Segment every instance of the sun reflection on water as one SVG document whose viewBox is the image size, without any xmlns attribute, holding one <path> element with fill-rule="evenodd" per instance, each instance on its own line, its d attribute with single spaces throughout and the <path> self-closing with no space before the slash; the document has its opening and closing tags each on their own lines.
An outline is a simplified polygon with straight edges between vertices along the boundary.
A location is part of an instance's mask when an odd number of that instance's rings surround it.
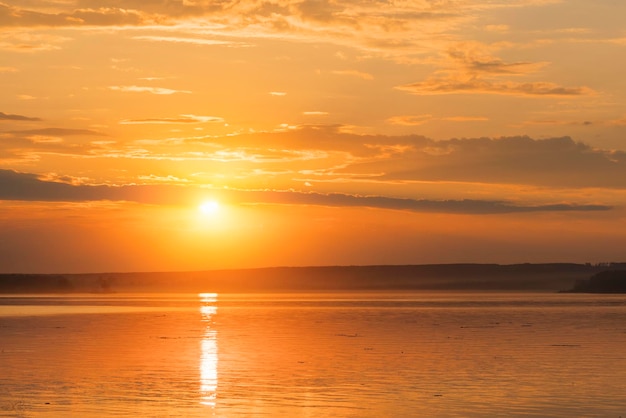
<svg viewBox="0 0 626 418">
<path fill-rule="evenodd" d="M 201 303 L 200 311 L 202 316 L 202 321 L 207 325 L 201 341 L 200 376 L 200 391 L 201 403 L 208 406 L 214 407 L 216 403 L 218 378 L 218 360 L 217 331 L 212 327 L 213 323 L 213 317 L 217 311 L 216 305 L 218 293 L 201 293 L 199 296 Z"/>
</svg>

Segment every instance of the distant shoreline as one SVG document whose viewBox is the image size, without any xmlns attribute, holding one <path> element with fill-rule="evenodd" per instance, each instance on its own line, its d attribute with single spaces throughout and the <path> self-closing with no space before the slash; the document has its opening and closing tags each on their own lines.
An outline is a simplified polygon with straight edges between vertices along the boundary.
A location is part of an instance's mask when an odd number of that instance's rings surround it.
<svg viewBox="0 0 626 418">
<path fill-rule="evenodd" d="M 15 293 L 100 293 L 123 292 L 234 292 L 303 291 L 427 290 L 448 291 L 538 291 L 552 292 L 565 291 L 601 272 L 608 270 L 626 270 L 626 263 L 585 264 L 563 263 L 529 264 L 531 263 L 506 265 L 494 264 L 448 264 L 292 267 L 278 267 L 178 272 L 91 273 L 87 274 L 0 274 L 0 294 Z"/>
<path fill-rule="evenodd" d="M 594 293 L 607 294 L 626 293 L 626 270 L 616 269 L 602 271 L 595 274 L 587 280 L 578 280 L 571 289 L 564 291 L 564 293 Z"/>
</svg>

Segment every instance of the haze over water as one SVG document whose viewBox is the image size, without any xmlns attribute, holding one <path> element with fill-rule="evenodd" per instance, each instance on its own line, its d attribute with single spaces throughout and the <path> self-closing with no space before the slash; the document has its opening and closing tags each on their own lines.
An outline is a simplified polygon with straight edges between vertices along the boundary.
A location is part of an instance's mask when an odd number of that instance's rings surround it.
<svg viewBox="0 0 626 418">
<path fill-rule="evenodd" d="M 228 294 L 28 296 L 0 296 L 0 415 L 13 417 L 100 416 L 217 416 L 385 417 L 586 416 L 616 417 L 626 415 L 626 358 L 623 348 L 626 343 L 626 296 L 608 295 L 497 293 L 330 293 L 322 294 L 272 294 L 238 295 Z"/>
</svg>

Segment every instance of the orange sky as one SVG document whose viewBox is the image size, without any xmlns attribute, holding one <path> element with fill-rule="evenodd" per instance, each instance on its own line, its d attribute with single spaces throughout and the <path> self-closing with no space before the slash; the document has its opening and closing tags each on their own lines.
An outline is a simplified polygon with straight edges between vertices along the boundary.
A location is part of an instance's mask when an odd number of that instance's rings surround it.
<svg viewBox="0 0 626 418">
<path fill-rule="evenodd" d="M 623 25 L 626 3 L 608 0 L 413 0 L 401 1 L 293 0 L 223 1 L 5 0 L 0 8 L 0 272 L 72 272 L 186 270 L 287 265 L 447 263 L 454 262 L 589 262 L 624 261 L 626 205 L 626 32 Z M 218 210 L 203 214 L 197 207 L 208 199 L 219 203 Z"/>
</svg>

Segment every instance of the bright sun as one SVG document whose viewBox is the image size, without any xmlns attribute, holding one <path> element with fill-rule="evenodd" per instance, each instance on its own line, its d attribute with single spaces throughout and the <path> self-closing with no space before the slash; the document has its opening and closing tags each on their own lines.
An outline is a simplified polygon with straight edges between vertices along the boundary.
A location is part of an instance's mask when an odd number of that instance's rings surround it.
<svg viewBox="0 0 626 418">
<path fill-rule="evenodd" d="M 219 211 L 219 203 L 216 201 L 210 200 L 212 201 L 206 201 L 200 204 L 198 208 L 198 209 L 203 216 L 211 217 L 216 215 Z"/>
</svg>

